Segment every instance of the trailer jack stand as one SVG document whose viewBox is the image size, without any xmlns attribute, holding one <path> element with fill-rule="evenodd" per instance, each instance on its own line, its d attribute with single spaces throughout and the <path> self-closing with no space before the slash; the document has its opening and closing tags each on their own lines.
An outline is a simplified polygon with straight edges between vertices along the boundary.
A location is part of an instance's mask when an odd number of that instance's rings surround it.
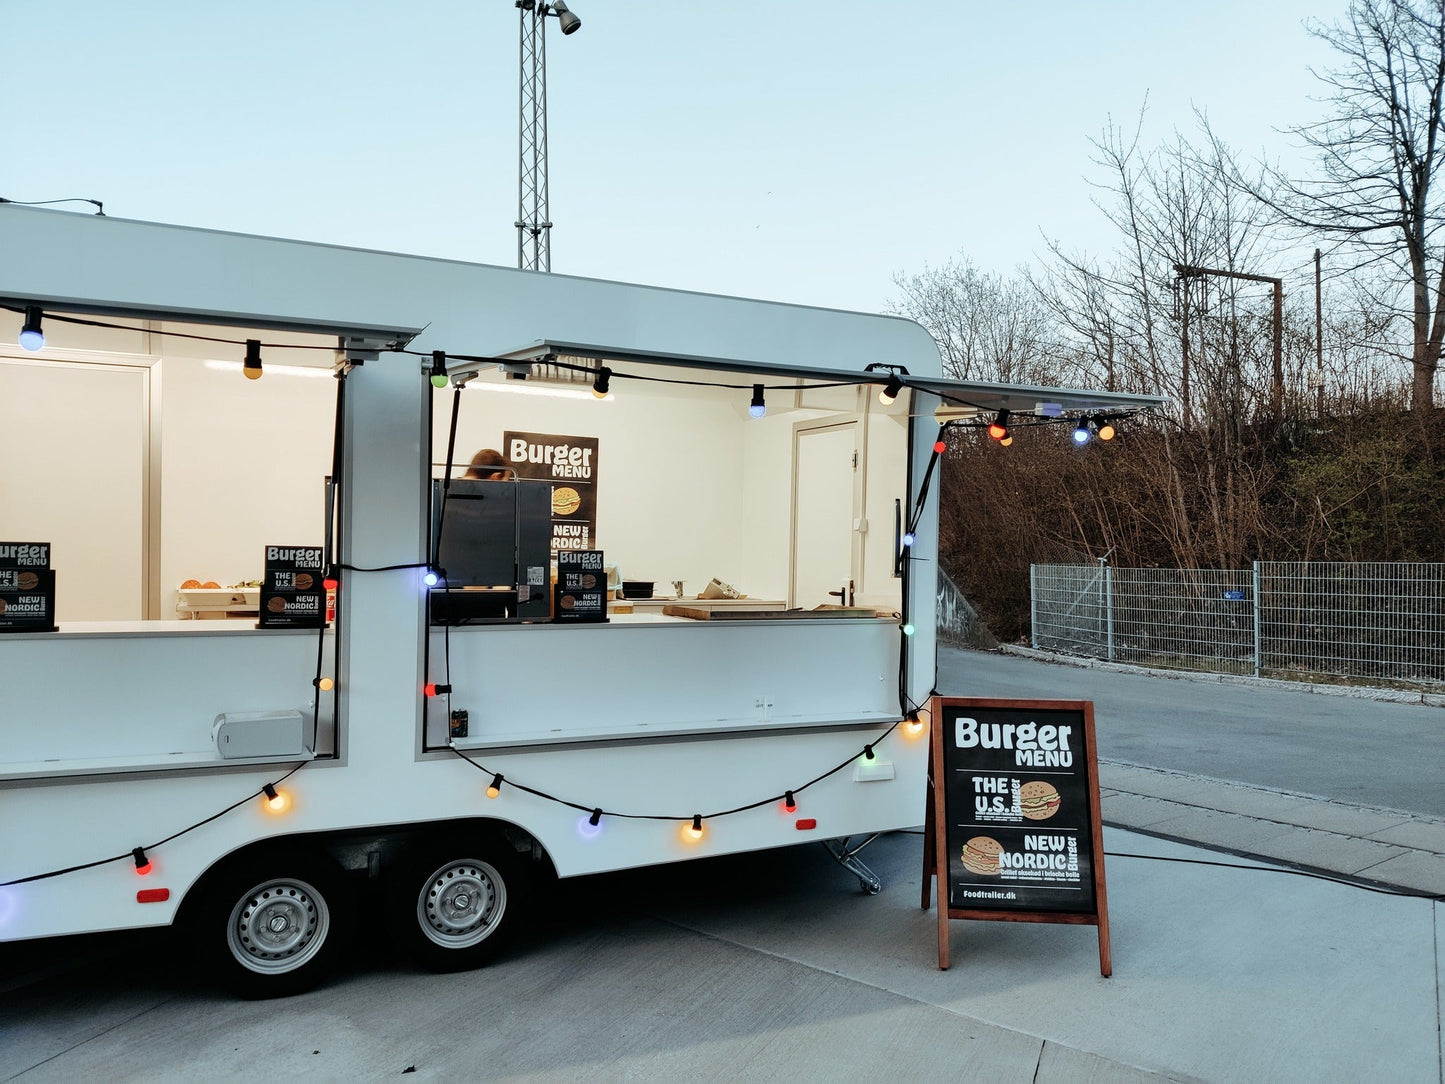
<svg viewBox="0 0 1445 1084">
<path fill-rule="evenodd" d="M 822 841 L 821 844 L 833 859 L 858 878 L 862 892 L 871 895 L 877 895 L 882 889 L 882 880 L 857 858 L 857 854 L 883 833 L 875 833 L 868 836 L 856 846 L 850 847 L 851 837 Z"/>
</svg>

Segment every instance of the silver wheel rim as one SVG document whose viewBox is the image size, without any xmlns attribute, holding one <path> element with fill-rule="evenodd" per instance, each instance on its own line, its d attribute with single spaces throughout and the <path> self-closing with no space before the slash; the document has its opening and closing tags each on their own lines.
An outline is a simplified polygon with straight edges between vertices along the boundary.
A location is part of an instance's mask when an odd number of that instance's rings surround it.
<svg viewBox="0 0 1445 1084">
<path fill-rule="evenodd" d="M 322 894 L 310 884 L 295 878 L 277 878 L 260 883 L 244 894 L 233 907 L 227 926 L 227 945 L 234 959 L 251 972 L 274 975 L 295 971 L 311 961 L 325 944 L 330 925 L 330 911 Z"/>
<path fill-rule="evenodd" d="M 477 860 L 453 860 L 435 869 L 424 883 L 418 896 L 416 914 L 422 932 L 432 943 L 448 949 L 464 949 L 480 943 L 493 933 L 502 920 L 507 904 L 505 881 L 491 864 Z"/>
</svg>

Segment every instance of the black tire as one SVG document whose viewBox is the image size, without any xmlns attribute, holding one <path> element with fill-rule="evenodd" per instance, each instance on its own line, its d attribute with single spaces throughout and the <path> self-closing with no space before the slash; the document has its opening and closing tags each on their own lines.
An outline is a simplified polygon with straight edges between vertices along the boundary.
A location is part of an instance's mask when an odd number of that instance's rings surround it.
<svg viewBox="0 0 1445 1084">
<path fill-rule="evenodd" d="M 287 850 L 243 858 L 222 869 L 206 889 L 188 926 L 199 959 L 213 977 L 235 994 L 251 999 L 289 996 L 312 988 L 330 974 L 345 948 L 353 923 L 354 901 L 339 867 L 325 854 Z"/>
<path fill-rule="evenodd" d="M 501 836 L 484 834 L 433 842 L 419 842 L 404 856 L 391 880 L 388 896 L 389 920 L 398 944 L 419 966 L 437 972 L 468 970 L 484 965 L 516 939 L 530 894 L 530 882 L 516 850 Z"/>
</svg>

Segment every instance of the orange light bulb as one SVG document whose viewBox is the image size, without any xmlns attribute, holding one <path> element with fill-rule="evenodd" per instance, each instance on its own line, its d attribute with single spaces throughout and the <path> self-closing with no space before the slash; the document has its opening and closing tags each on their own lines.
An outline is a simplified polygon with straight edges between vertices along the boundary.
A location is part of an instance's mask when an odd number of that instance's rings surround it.
<svg viewBox="0 0 1445 1084">
<path fill-rule="evenodd" d="M 684 840 L 691 843 L 699 842 L 703 837 L 704 833 L 701 815 L 694 815 L 692 822 L 683 828 L 682 833 Z"/>
</svg>

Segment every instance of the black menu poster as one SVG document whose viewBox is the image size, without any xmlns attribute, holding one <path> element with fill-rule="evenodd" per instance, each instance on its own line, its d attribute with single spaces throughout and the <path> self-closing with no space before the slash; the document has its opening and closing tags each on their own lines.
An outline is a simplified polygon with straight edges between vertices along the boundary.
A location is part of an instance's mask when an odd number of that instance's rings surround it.
<svg viewBox="0 0 1445 1084">
<path fill-rule="evenodd" d="M 1092 703 L 1085 701 L 1025 701 L 936 698 L 932 701 L 934 773 L 925 874 L 937 875 L 940 918 L 940 964 L 947 967 L 946 918 L 973 918 L 1086 923 L 1100 926 L 1101 971 L 1109 974 L 1106 908 Z"/>
<path fill-rule="evenodd" d="M 269 545 L 265 551 L 265 568 L 260 597 L 259 628 L 317 628 L 323 626 L 326 610 L 326 592 L 324 586 L 324 550 L 320 547 Z"/>
<path fill-rule="evenodd" d="M 55 632 L 55 573 L 50 568 L 50 543 L 0 542 L 0 632 Z"/>
<path fill-rule="evenodd" d="M 555 553 L 593 549 L 596 545 L 598 458 L 599 438 L 513 431 L 505 431 L 503 435 L 503 454 L 505 462 L 517 478 L 552 481 L 552 533 L 551 550 Z"/>
<path fill-rule="evenodd" d="M 603 552 L 599 550 L 560 552 L 558 556 L 558 578 L 555 590 L 554 618 L 558 623 L 607 621 L 606 574 L 603 563 Z"/>
</svg>

